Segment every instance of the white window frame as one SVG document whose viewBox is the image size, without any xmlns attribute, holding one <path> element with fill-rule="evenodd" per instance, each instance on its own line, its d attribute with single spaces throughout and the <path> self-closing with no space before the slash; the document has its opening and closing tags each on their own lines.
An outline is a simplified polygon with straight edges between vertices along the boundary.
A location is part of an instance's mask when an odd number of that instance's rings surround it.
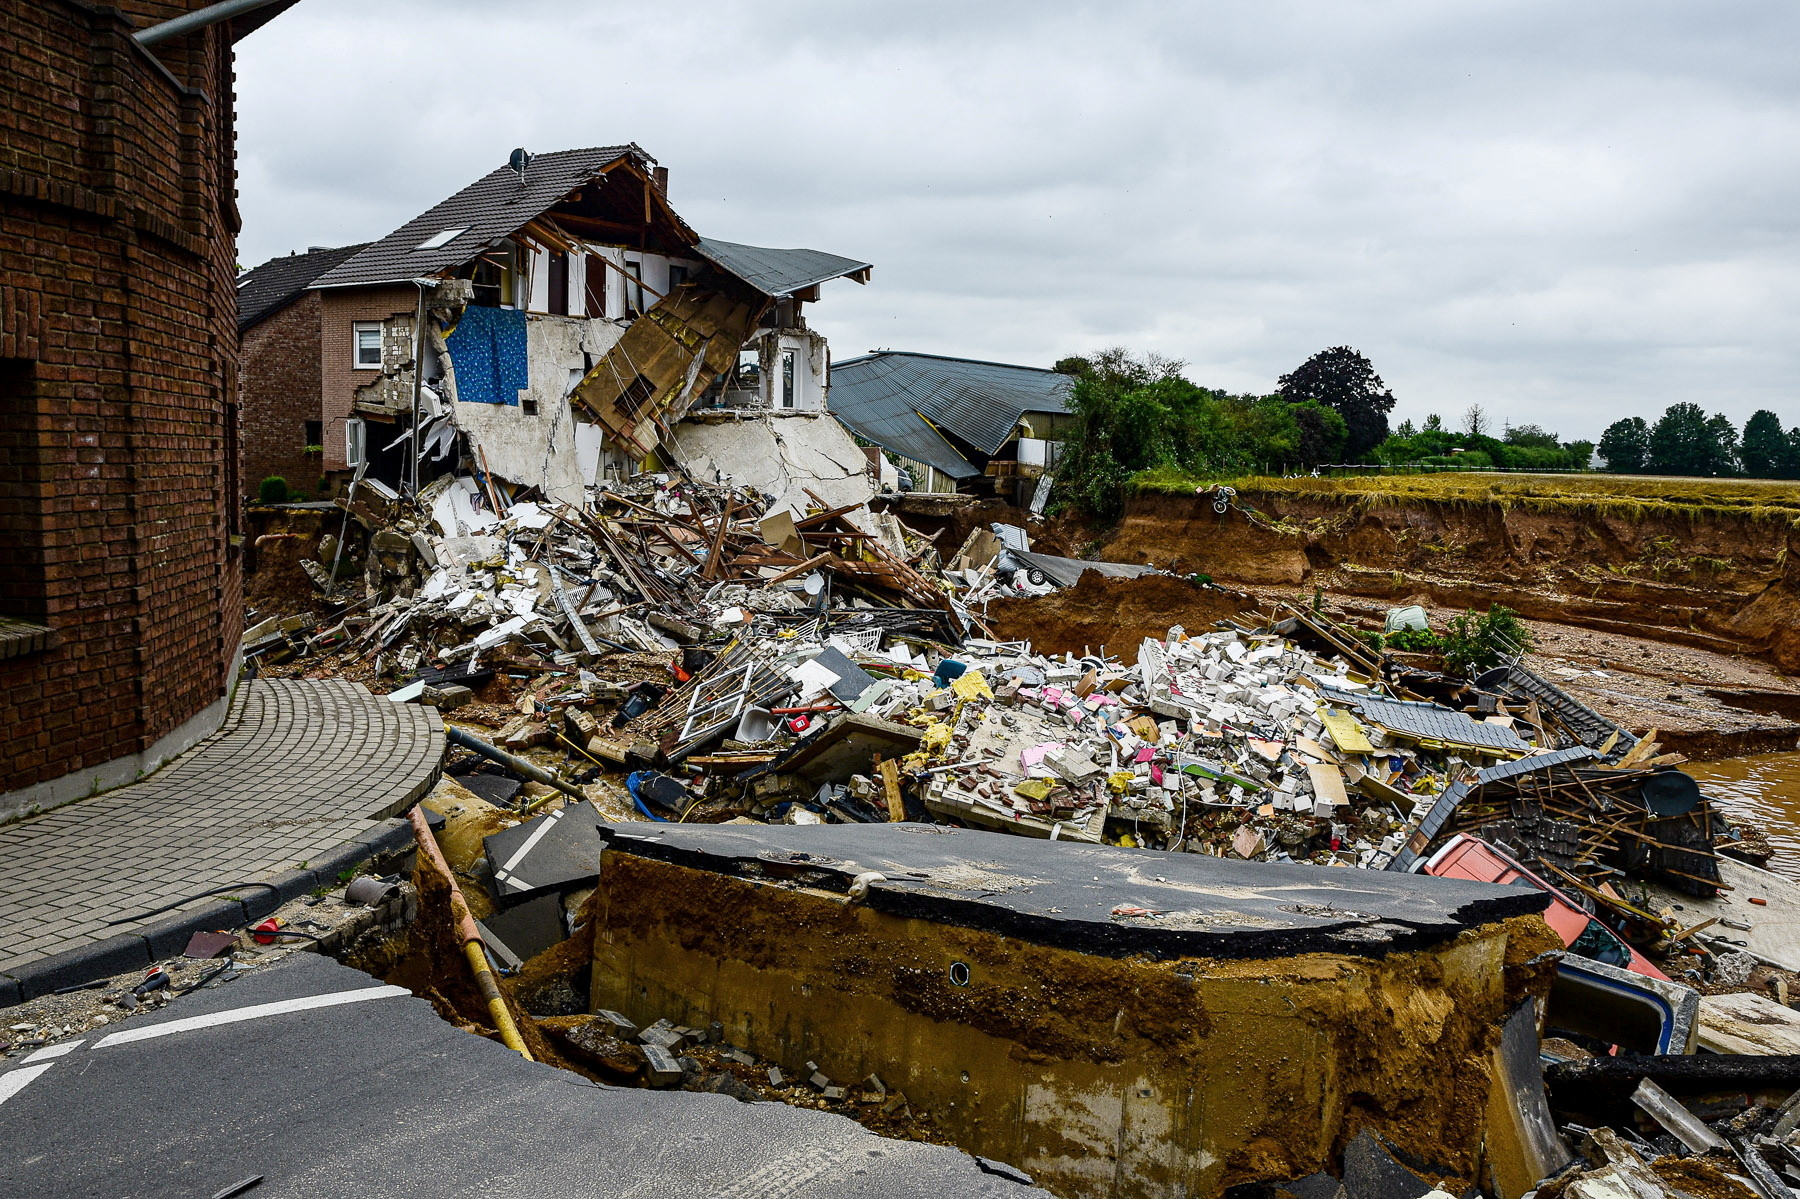
<svg viewBox="0 0 1800 1199">
<path fill-rule="evenodd" d="M 345 456 L 346 468 L 354 469 L 363 465 L 366 455 L 366 422 L 360 418 L 347 418 L 344 425 L 345 439 Z"/>
<path fill-rule="evenodd" d="M 352 342 L 352 369 L 379 371 L 382 367 L 382 357 L 384 340 L 383 321 L 357 321 L 353 323 Z M 362 358 L 363 344 L 363 333 L 373 331 L 376 337 L 376 361 L 372 363 L 365 363 Z"/>
</svg>

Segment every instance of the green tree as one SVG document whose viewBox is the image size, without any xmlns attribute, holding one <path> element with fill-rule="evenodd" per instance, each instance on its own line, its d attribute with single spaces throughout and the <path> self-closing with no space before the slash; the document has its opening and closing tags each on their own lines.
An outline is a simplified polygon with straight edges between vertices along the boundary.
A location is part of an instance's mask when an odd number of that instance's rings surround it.
<svg viewBox="0 0 1800 1199">
<path fill-rule="evenodd" d="M 1795 474 L 1792 444 L 1777 415 L 1770 410 L 1758 410 L 1745 422 L 1740 447 L 1740 454 L 1744 474 L 1759 478 L 1787 478 Z"/>
<path fill-rule="evenodd" d="M 1348 433 L 1343 455 L 1352 460 L 1360 460 L 1388 436 L 1387 414 L 1394 408 L 1395 399 L 1366 357 L 1349 346 L 1337 346 L 1316 353 L 1299 367 L 1278 379 L 1278 393 L 1291 404 L 1313 401 L 1335 410 L 1344 419 Z"/>
<path fill-rule="evenodd" d="M 1712 475 L 1718 457 L 1714 442 L 1715 433 L 1699 405 L 1689 402 L 1679 402 L 1669 406 L 1650 431 L 1648 447 L 1648 467 L 1653 473 L 1687 475 Z"/>
<path fill-rule="evenodd" d="M 1444 424 L 1441 416 L 1435 413 L 1430 413 L 1424 421 L 1420 431 L 1429 432 L 1439 432 L 1444 431 Z"/>
<path fill-rule="evenodd" d="M 1527 424 L 1514 426 L 1509 423 L 1505 426 L 1501 440 L 1506 444 L 1514 446 L 1556 450 L 1562 448 L 1556 434 L 1547 431 L 1537 424 Z"/>
<path fill-rule="evenodd" d="M 1300 465 L 1309 466 L 1336 462 L 1343 456 L 1348 439 L 1348 425 L 1344 418 L 1336 411 L 1313 400 L 1289 405 L 1290 412 L 1298 428 L 1297 456 Z"/>
<path fill-rule="evenodd" d="M 1598 451 L 1605 464 L 1605 469 L 1611 472 L 1633 474 L 1644 473 L 1648 466 L 1650 429 L 1641 417 L 1634 416 L 1616 421 L 1604 431 L 1598 445 Z"/>
<path fill-rule="evenodd" d="M 1408 418 L 1402 422 L 1394 431 L 1392 436 L 1403 439 L 1409 439 L 1415 436 L 1417 431 L 1412 420 Z"/>
<path fill-rule="evenodd" d="M 1738 432 L 1734 424 L 1723 414 L 1716 414 L 1706 421 L 1708 439 L 1707 446 L 1709 455 L 1707 474 L 1717 476 L 1740 474 L 1740 456 Z"/>
</svg>

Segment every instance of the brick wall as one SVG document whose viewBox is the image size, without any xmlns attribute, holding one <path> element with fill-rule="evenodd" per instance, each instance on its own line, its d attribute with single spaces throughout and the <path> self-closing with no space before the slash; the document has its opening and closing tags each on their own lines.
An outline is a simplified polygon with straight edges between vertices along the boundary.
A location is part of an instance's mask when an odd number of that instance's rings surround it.
<svg viewBox="0 0 1800 1199">
<path fill-rule="evenodd" d="M 35 599 L 56 637 L 52 649 L 0 661 L 0 794 L 147 749 L 222 696 L 241 629 L 241 574 L 237 549 L 236 341 L 231 47 L 225 26 L 163 44 L 153 56 L 131 42 L 129 17 L 144 25 L 200 7 L 204 0 L 115 0 L 116 8 L 68 0 L 0 5 L 0 43 L 8 46 L 8 69 L 0 79 L 0 374 L 6 381 L 8 454 L 32 458 L 35 474 L 7 488 L 8 528 L 37 531 L 38 545 L 0 602 L 25 607 Z"/>
<path fill-rule="evenodd" d="M 326 468 L 323 453 L 306 454 L 306 422 L 321 422 L 321 298 L 318 292 L 306 292 L 296 301 L 245 331 L 241 341 L 241 398 L 243 453 L 242 491 L 247 496 L 256 497 L 262 479 L 271 476 L 283 477 L 299 498 L 316 498 L 316 486 Z M 317 444 L 329 444 L 329 432 L 320 433 Z"/>
<path fill-rule="evenodd" d="M 325 426 L 325 469 L 337 471 L 346 470 L 344 423 L 353 413 L 356 389 L 379 381 L 383 372 L 354 368 L 354 323 L 377 320 L 404 322 L 404 338 L 384 337 L 384 364 L 392 364 L 395 344 L 408 345 L 418 299 L 418 288 L 409 285 L 400 287 L 361 288 L 324 291 L 321 323 L 322 357 L 322 410 Z M 382 445 L 393 438 L 397 430 L 383 437 Z M 378 434 L 371 433 L 371 449 Z"/>
</svg>

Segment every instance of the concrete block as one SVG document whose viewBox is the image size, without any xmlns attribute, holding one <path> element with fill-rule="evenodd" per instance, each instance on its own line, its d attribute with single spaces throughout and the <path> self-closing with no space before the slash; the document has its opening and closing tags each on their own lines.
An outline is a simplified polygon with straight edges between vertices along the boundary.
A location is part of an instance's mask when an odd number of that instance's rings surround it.
<svg viewBox="0 0 1800 1199">
<path fill-rule="evenodd" d="M 638 1033 L 638 1041 L 648 1048 L 658 1048 L 669 1054 L 673 1054 L 686 1046 L 687 1038 L 681 1033 L 673 1028 L 653 1026 Z"/>
<path fill-rule="evenodd" d="M 654 1044 L 646 1044 L 644 1048 L 647 1067 L 647 1078 L 652 1087 L 667 1087 L 677 1085 L 681 1082 L 683 1075 L 681 1066 L 675 1057 L 666 1049 Z"/>
<path fill-rule="evenodd" d="M 639 1030 L 637 1025 L 621 1013 L 611 1010 L 601 1010 L 595 1013 L 596 1017 L 612 1027 L 615 1031 L 613 1035 L 623 1038 L 629 1038 L 637 1036 Z"/>
</svg>

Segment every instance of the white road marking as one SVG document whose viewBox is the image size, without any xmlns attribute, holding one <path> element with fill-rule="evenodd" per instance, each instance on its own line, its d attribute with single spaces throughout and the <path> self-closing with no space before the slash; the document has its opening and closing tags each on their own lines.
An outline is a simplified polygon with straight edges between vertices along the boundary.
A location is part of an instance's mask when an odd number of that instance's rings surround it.
<svg viewBox="0 0 1800 1199">
<path fill-rule="evenodd" d="M 167 1023 L 121 1031 L 107 1035 L 95 1043 L 94 1049 L 135 1042 L 172 1034 L 284 1014 L 383 998 L 411 995 L 405 987 L 384 985 L 256 1005 L 171 1021 Z"/>
<path fill-rule="evenodd" d="M 529 890 L 530 888 L 511 873 L 517 865 L 555 825 L 562 815 L 561 809 L 547 815 L 511 856 L 496 872 L 496 878 L 506 881 L 509 886 L 517 890 Z"/>
<path fill-rule="evenodd" d="M 37 1066 L 28 1066 L 16 1069 L 0 1076 L 0 1105 L 4 1103 L 16 1095 L 39 1076 L 53 1067 L 53 1061 Z"/>
<path fill-rule="evenodd" d="M 73 1051 L 84 1043 L 84 1039 L 79 1038 L 70 1041 L 42 1048 L 27 1056 L 24 1060 L 26 1064 L 58 1058 Z"/>
</svg>

